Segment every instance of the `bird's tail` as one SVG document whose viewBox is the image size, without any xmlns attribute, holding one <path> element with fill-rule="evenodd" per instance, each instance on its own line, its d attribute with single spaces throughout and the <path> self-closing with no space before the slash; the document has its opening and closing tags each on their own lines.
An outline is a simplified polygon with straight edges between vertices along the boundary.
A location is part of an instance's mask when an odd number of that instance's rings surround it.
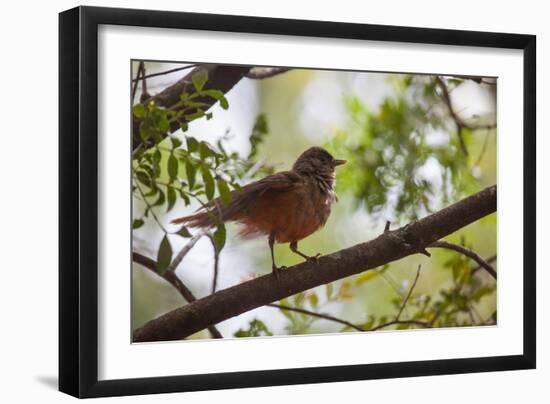
<svg viewBox="0 0 550 404">
<path fill-rule="evenodd" d="M 209 202 L 193 214 L 175 219 L 170 223 L 177 224 L 184 224 L 190 227 L 194 227 L 206 229 L 213 228 L 222 223 L 233 221 L 241 221 L 244 213 L 248 211 L 251 206 L 255 203 L 257 192 L 251 192 L 250 185 L 247 185 L 239 191 L 231 191 L 231 198 L 229 203 L 222 201 L 219 197 Z"/>
<path fill-rule="evenodd" d="M 207 229 L 216 227 L 218 225 L 231 219 L 227 216 L 228 207 L 223 205 L 219 200 L 213 200 L 202 208 L 197 212 L 193 214 L 175 219 L 170 222 L 173 224 L 183 224 L 192 227 Z"/>
<path fill-rule="evenodd" d="M 216 212 L 213 212 L 209 209 L 207 209 L 194 214 L 175 219 L 170 222 L 173 224 L 184 224 L 191 227 L 203 228 L 205 229 L 212 228 L 223 221 Z"/>
</svg>

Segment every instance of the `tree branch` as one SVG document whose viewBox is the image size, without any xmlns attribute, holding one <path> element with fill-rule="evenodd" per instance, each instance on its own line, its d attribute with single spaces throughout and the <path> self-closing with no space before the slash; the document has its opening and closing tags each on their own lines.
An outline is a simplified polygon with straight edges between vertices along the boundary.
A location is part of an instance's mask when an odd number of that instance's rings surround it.
<svg viewBox="0 0 550 404">
<path fill-rule="evenodd" d="M 403 301 L 399 311 L 397 315 L 396 316 L 395 320 L 398 321 L 414 289 L 416 285 L 419 278 L 421 267 L 421 265 L 419 265 L 417 271 L 414 281 L 409 290 L 407 295 Z"/>
<path fill-rule="evenodd" d="M 367 331 L 362 327 L 342 319 L 326 314 L 318 313 L 304 309 L 283 305 L 270 303 L 265 306 L 270 307 L 277 308 L 283 310 L 292 311 L 331 321 L 336 322 L 342 324 L 359 331 Z"/>
<path fill-rule="evenodd" d="M 134 83 L 132 87 L 132 96 L 131 94 L 132 104 L 134 101 L 136 92 L 137 92 L 138 83 L 141 77 L 140 77 L 142 74 L 143 63 L 141 61 L 138 65 L 138 68 L 136 74 L 136 78 L 131 81 Z"/>
<path fill-rule="evenodd" d="M 167 270 L 170 271 L 175 271 L 183 259 L 194 246 L 199 239 L 203 236 L 207 234 L 205 231 L 200 231 L 194 235 L 185 245 L 171 262 Z"/>
<path fill-rule="evenodd" d="M 444 81 L 440 77 L 436 76 L 435 79 L 442 92 L 442 98 L 452 118 L 455 122 L 459 128 L 464 128 L 472 130 L 481 129 L 492 129 L 496 128 L 496 124 L 492 124 L 472 125 L 466 122 L 458 115 L 454 109 L 448 88 Z"/>
<path fill-rule="evenodd" d="M 160 316 L 134 331 L 133 338 L 135 342 L 156 341 L 181 339 L 207 327 L 256 308 L 309 289 L 368 270 L 422 251 L 432 243 L 496 211 L 497 190 L 496 185 L 487 188 L 431 215 L 393 231 L 387 231 L 371 241 L 359 244 L 319 258 L 318 262 L 307 261 L 280 272 L 278 279 L 271 274 L 222 290 Z"/>
<path fill-rule="evenodd" d="M 425 328 L 430 328 L 432 324 L 423 321 L 413 320 L 394 320 L 383 324 L 381 324 L 377 326 L 370 329 L 369 331 L 376 331 L 380 329 L 385 328 L 392 325 L 405 324 L 411 324 L 421 326 Z"/>
<path fill-rule="evenodd" d="M 168 270 L 162 275 L 159 274 L 156 269 L 156 262 L 153 260 L 136 252 L 132 252 L 132 258 L 134 262 L 138 263 L 153 272 L 158 276 L 164 279 L 175 287 L 188 303 L 191 303 L 197 300 L 193 293 L 191 291 L 177 276 L 174 271 Z M 213 338 L 223 338 L 221 334 L 214 325 L 212 325 L 207 327 Z"/>
<path fill-rule="evenodd" d="M 451 100 L 450 93 L 444 81 L 440 77 L 436 76 L 435 79 L 436 83 L 440 88 L 442 92 L 441 97 L 447 108 L 451 117 L 455 123 L 460 146 L 465 156 L 469 154 L 462 134 L 462 130 L 465 129 L 475 130 L 478 129 L 492 129 L 496 128 L 496 124 L 480 125 L 472 125 L 464 121 L 455 111 Z"/>
<path fill-rule="evenodd" d="M 219 259 L 220 251 L 219 251 L 213 236 L 209 233 L 208 236 L 212 245 L 214 254 L 213 278 L 212 280 L 211 293 L 215 293 L 217 286 L 218 277 L 219 269 Z"/>
<path fill-rule="evenodd" d="M 186 92 L 192 92 L 193 87 L 192 76 L 198 72 L 204 70 L 208 71 L 208 80 L 205 85 L 205 89 L 216 89 L 226 93 L 243 78 L 246 73 L 250 70 L 251 66 L 242 66 L 216 65 L 211 64 L 207 65 L 201 65 L 194 68 L 185 76 L 159 93 L 141 102 L 145 105 L 153 101 L 158 105 L 164 107 L 170 107 L 174 105 L 179 101 L 181 93 Z M 142 140 L 139 134 L 139 127 L 142 119 L 133 116 L 132 132 L 133 146 L 133 151 L 142 144 Z M 218 101 L 210 97 L 197 97 L 195 101 L 209 105 L 202 109 L 207 110 Z M 171 126 L 171 132 L 178 130 L 180 126 L 176 121 Z M 189 114 L 195 112 L 190 109 Z"/>
<path fill-rule="evenodd" d="M 484 259 L 488 264 L 491 264 L 497 260 L 497 255 L 494 255 L 488 258 Z M 482 269 L 483 269 L 480 265 L 471 270 L 472 275 L 473 274 Z"/>
<path fill-rule="evenodd" d="M 146 79 L 163 75 L 165 75 L 180 71 L 185 70 L 196 67 L 197 66 L 196 64 L 192 64 L 192 65 L 185 66 L 183 67 L 175 68 L 168 70 L 151 74 L 143 76 L 142 79 Z M 140 81 L 138 80 L 140 79 L 136 78 L 132 80 L 133 82 Z"/>
<path fill-rule="evenodd" d="M 245 78 L 246 77 L 250 79 L 263 79 L 272 77 L 291 70 L 291 68 L 271 67 L 253 67 L 249 72 L 245 74 Z"/>
<path fill-rule="evenodd" d="M 431 244 L 428 248 L 442 248 L 452 250 L 462 254 L 472 259 L 473 260 L 484 269 L 495 279 L 497 279 L 497 274 L 494 268 L 490 264 L 477 254 L 473 251 L 463 246 L 445 241 L 437 241 Z"/>
</svg>

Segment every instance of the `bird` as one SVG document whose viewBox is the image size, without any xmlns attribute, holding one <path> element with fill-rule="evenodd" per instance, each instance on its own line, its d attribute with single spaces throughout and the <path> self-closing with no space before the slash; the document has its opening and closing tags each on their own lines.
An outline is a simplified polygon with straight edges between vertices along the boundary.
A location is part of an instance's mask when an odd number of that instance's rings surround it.
<svg viewBox="0 0 550 404">
<path fill-rule="evenodd" d="M 278 267 L 275 262 L 274 251 L 274 243 L 289 243 L 290 250 L 308 261 L 316 261 L 321 254 L 309 256 L 298 250 L 298 242 L 304 239 L 324 226 L 330 215 L 331 207 L 338 199 L 334 189 L 336 181 L 335 168 L 347 162 L 342 159 L 336 159 L 324 148 L 315 146 L 307 149 L 298 157 L 290 170 L 278 172 L 251 183 L 231 192 L 230 202 L 225 202 L 220 198 L 213 199 L 193 214 L 172 220 L 171 224 L 181 224 L 206 230 L 214 228 L 221 223 L 234 222 L 241 224 L 239 235 L 245 238 L 260 236 L 267 236 L 271 255 L 272 273 L 279 279 L 279 271 L 285 267 Z"/>
</svg>

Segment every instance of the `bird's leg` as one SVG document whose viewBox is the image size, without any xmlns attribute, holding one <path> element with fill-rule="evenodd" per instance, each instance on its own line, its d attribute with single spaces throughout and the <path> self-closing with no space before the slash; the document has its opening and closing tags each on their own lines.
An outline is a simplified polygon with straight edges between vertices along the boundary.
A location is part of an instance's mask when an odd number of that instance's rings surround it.
<svg viewBox="0 0 550 404">
<path fill-rule="evenodd" d="M 274 275 L 278 280 L 279 276 L 279 271 L 282 269 L 287 268 L 283 266 L 281 267 L 277 267 L 275 263 L 274 252 L 275 235 L 273 233 L 269 235 L 269 245 L 271 254 L 272 262 L 272 271 Z"/>
<path fill-rule="evenodd" d="M 318 257 L 322 254 L 319 253 L 314 256 L 309 256 L 303 253 L 298 250 L 298 242 L 296 241 L 294 241 L 290 243 L 290 250 L 297 254 L 304 258 L 304 259 L 308 261 L 312 261 L 316 262 L 318 261 Z"/>
</svg>

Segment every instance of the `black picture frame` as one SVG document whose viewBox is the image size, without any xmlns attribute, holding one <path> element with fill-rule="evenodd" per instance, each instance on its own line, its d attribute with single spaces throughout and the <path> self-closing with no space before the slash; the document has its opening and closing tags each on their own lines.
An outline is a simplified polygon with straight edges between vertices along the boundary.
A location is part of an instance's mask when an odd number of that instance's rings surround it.
<svg viewBox="0 0 550 404">
<path fill-rule="evenodd" d="M 326 22 L 144 10 L 78 7 L 59 14 L 59 163 L 60 167 L 59 216 L 59 390 L 77 397 L 95 397 L 313 383 L 479 372 L 536 368 L 536 304 L 536 261 L 535 156 L 536 82 L 536 36 L 528 35 Z M 523 123 L 524 134 L 523 245 L 524 256 L 523 269 L 523 351 L 521 355 L 343 366 L 289 369 L 99 381 L 97 376 L 98 364 L 98 155 L 98 28 L 100 24 L 218 31 L 413 43 L 518 49 L 523 51 L 524 68 Z"/>
</svg>

